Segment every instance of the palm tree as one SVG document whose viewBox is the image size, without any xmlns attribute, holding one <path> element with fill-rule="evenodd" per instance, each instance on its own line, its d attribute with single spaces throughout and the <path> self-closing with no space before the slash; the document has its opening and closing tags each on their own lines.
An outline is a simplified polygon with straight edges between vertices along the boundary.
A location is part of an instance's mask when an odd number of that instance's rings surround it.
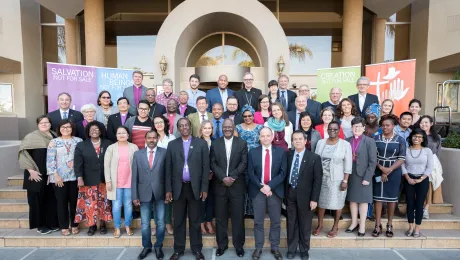
<svg viewBox="0 0 460 260">
<path fill-rule="evenodd" d="M 210 66 L 215 66 L 220 64 L 223 58 L 222 56 L 217 56 L 213 57 L 208 55 L 208 53 L 205 53 L 199 58 L 195 65 L 195 67 Z"/>
<path fill-rule="evenodd" d="M 291 58 L 295 58 L 302 62 L 305 61 L 306 56 L 308 55 L 310 58 L 313 57 L 313 53 L 312 52 L 306 45 L 302 45 L 297 43 L 290 43 L 289 46 L 290 56 Z"/>
<path fill-rule="evenodd" d="M 243 67 L 255 67 L 255 65 L 253 61 L 251 60 L 244 60 L 240 62 L 239 61 L 238 66 Z"/>
</svg>

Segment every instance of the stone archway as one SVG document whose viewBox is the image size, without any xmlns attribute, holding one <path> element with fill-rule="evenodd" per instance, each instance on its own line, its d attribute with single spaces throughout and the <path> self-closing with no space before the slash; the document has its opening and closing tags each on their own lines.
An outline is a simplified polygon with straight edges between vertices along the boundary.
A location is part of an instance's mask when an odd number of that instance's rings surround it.
<svg viewBox="0 0 460 260">
<path fill-rule="evenodd" d="M 187 0 L 182 3 L 171 12 L 165 20 L 157 35 L 154 60 L 157 65 L 164 54 L 168 65 L 166 77 L 173 79 L 175 83 L 181 82 L 180 73 L 181 67 L 184 67 L 189 53 L 196 43 L 205 36 L 215 32 L 226 31 L 238 34 L 249 40 L 254 46 L 260 56 L 260 62 L 263 69 L 264 78 L 259 80 L 266 81 L 277 77 L 277 62 L 282 55 L 286 64 L 284 71 L 289 71 L 289 47 L 286 36 L 278 21 L 269 9 L 256 0 Z M 162 74 L 158 65 L 155 71 L 155 84 L 161 84 Z M 179 84 L 175 84 L 176 92 L 179 88 Z"/>
</svg>

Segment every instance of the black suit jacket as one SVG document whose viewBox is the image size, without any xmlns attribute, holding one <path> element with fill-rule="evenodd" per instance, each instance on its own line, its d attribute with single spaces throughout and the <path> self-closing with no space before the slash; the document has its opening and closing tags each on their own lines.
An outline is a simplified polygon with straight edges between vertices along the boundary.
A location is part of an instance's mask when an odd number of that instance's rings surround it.
<svg viewBox="0 0 460 260">
<path fill-rule="evenodd" d="M 56 128 L 59 123 L 62 119 L 59 108 L 57 110 L 50 112 L 47 115 L 49 118 L 51 122 L 51 129 L 57 133 Z M 73 123 L 77 123 L 78 122 L 83 121 L 84 118 L 81 112 L 75 110 L 69 109 L 68 119 L 70 119 Z"/>
<path fill-rule="evenodd" d="M 297 95 L 294 91 L 288 90 L 286 90 L 288 107 L 287 110 L 288 111 L 294 110 L 296 109 L 295 104 L 295 100 L 297 96 Z M 278 93 L 278 100 L 280 99 L 281 95 L 281 91 L 279 88 Z"/>
<path fill-rule="evenodd" d="M 258 107 L 258 99 L 261 94 L 262 96 L 262 91 L 259 89 L 253 87 L 249 92 L 244 88 L 234 93 L 234 95 L 238 100 L 238 106 L 240 110 L 247 104 L 251 105 L 255 111 Z"/>
<path fill-rule="evenodd" d="M 184 113 L 184 116 L 182 117 L 187 117 L 188 115 L 192 113 L 196 113 L 197 111 L 198 110 L 193 107 L 188 105 L 187 106 L 187 107 Z M 177 112 L 180 112 L 180 108 L 179 111 Z"/>
<path fill-rule="evenodd" d="M 374 103 L 379 104 L 379 101 L 377 96 L 376 95 L 367 93 L 366 96 L 362 112 L 359 106 L 359 94 L 350 95 L 348 98 L 352 100 L 355 104 L 361 116 L 361 117 L 365 118 L 365 112 L 368 107 L 372 104 Z"/>
<path fill-rule="evenodd" d="M 332 104 L 328 101 L 324 102 L 321 105 L 321 110 L 322 110 L 328 107 L 331 107 L 334 112 L 335 113 L 336 113 L 337 107 L 339 105 L 334 105 Z"/>
<path fill-rule="evenodd" d="M 299 176 L 296 188 L 297 192 L 298 190 L 297 203 L 298 207 L 302 210 L 310 210 L 310 201 L 318 202 L 321 188 L 323 172 L 321 157 L 315 153 L 308 151 L 306 148 L 303 156 L 299 171 Z M 295 153 L 294 150 L 289 150 L 287 158 L 288 170 L 286 175 L 285 188 L 286 192 L 288 191 L 291 172 L 291 168 Z"/>
<path fill-rule="evenodd" d="M 86 140 L 87 139 L 85 135 L 85 127 L 83 127 L 83 121 L 82 121 L 75 123 L 76 129 L 76 136 L 84 140 Z M 104 124 L 98 121 L 96 121 L 100 128 L 104 130 L 103 131 L 101 134 L 102 136 L 100 137 L 104 138 L 107 138 L 107 132 Z"/>
<path fill-rule="evenodd" d="M 74 169 L 76 177 L 83 177 L 83 179 L 85 186 L 95 186 L 101 183 L 105 183 L 104 172 L 104 159 L 106 150 L 108 146 L 113 143 L 109 140 L 105 139 L 101 139 L 101 143 L 100 148 L 101 148 L 99 158 L 97 155 L 93 146 L 89 138 L 88 140 L 78 143 L 75 149 L 74 162 Z"/>
<path fill-rule="evenodd" d="M 161 104 L 160 104 L 156 102 L 155 104 L 150 104 L 150 106 L 149 117 L 152 118 L 156 116 L 159 116 L 164 114 L 168 111 L 166 111 L 166 107 Z"/>
<path fill-rule="evenodd" d="M 235 126 L 239 124 L 243 123 L 243 118 L 240 112 L 238 110 L 235 114 L 234 119 L 233 117 L 234 124 Z M 224 119 L 229 118 L 229 114 L 227 110 L 226 112 L 223 113 L 222 118 Z"/>
<path fill-rule="evenodd" d="M 107 137 L 110 141 L 115 142 L 117 142 L 116 132 L 118 128 L 118 127 L 122 125 L 121 118 L 121 114 L 119 113 L 115 113 L 117 114 L 110 115 L 108 119 L 107 128 Z M 126 119 L 126 120 L 134 115 L 128 113 Z"/>
<path fill-rule="evenodd" d="M 210 167 L 209 158 L 209 150 L 207 142 L 201 139 L 193 137 L 191 137 L 191 142 L 187 160 L 189 171 L 192 189 L 196 200 L 200 200 L 200 192 L 208 192 Z M 183 182 L 183 178 L 182 180 L 185 159 L 183 147 L 183 139 L 180 137 L 169 143 L 167 148 L 165 168 L 166 169 L 165 188 L 165 192 L 172 192 L 173 198 L 175 200 L 179 199 Z"/>
<path fill-rule="evenodd" d="M 247 156 L 248 152 L 247 143 L 239 137 L 233 137 L 231 149 L 229 166 L 228 171 L 228 177 L 234 178 L 235 182 L 229 187 L 223 186 L 223 180 L 227 175 L 227 155 L 225 147 L 225 138 L 221 137 L 212 142 L 210 152 L 211 170 L 214 174 L 216 181 L 214 181 L 215 194 L 223 195 L 226 194 L 227 190 L 233 195 L 237 195 L 246 194 L 246 189 L 245 172 L 247 168 Z"/>
<path fill-rule="evenodd" d="M 272 157 L 271 178 L 268 184 L 273 192 L 281 198 L 284 198 L 284 180 L 286 175 L 287 167 L 287 162 L 285 150 L 283 149 L 272 145 L 271 148 Z M 261 187 L 261 179 L 263 174 L 262 169 L 264 162 L 264 158 L 262 158 L 262 146 L 260 146 L 250 150 L 248 156 L 248 174 L 249 180 L 248 193 L 251 198 L 255 198 L 260 191 Z"/>
</svg>

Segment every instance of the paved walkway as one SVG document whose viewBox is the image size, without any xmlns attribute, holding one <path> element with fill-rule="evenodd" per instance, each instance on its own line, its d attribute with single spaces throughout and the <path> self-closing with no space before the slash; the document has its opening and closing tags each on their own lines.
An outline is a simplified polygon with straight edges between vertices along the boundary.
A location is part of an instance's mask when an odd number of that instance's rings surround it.
<svg viewBox="0 0 460 260">
<path fill-rule="evenodd" d="M 60 260 L 135 260 L 141 251 L 141 248 L 84 248 L 80 249 L 58 248 L 0 248 L 0 259 L 5 260 L 43 260 L 47 259 Z M 366 259 L 377 260 L 456 260 L 460 259 L 460 250 L 442 249 L 437 250 L 427 249 L 331 249 L 324 248 L 320 249 L 311 249 L 310 254 L 311 260 L 364 260 Z M 203 252 L 206 260 L 239 260 L 233 249 L 228 249 L 222 257 L 215 257 L 215 249 L 204 249 Z M 268 250 L 264 250 L 261 260 L 272 260 L 274 259 Z M 189 250 L 186 250 L 186 254 L 180 260 L 194 260 L 193 256 Z M 252 249 L 246 249 L 245 257 L 240 260 L 251 260 Z M 173 251 L 170 247 L 164 250 L 165 256 L 164 260 L 168 260 Z M 154 254 L 150 254 L 146 259 L 152 260 L 156 260 Z M 282 251 L 284 258 L 287 250 L 283 249 Z"/>
</svg>

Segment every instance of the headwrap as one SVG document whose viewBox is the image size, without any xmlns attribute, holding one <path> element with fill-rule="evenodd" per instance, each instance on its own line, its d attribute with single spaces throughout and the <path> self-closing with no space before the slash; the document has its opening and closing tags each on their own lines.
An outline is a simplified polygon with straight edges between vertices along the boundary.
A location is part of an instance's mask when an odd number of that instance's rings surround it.
<svg viewBox="0 0 460 260">
<path fill-rule="evenodd" d="M 246 112 L 247 111 L 251 112 L 254 116 L 255 112 L 255 111 L 252 106 L 251 106 L 247 104 L 242 108 L 242 113 Z"/>
<path fill-rule="evenodd" d="M 367 108 L 365 112 L 366 116 L 370 114 L 372 114 L 376 115 L 377 119 L 380 118 L 381 106 L 379 105 L 380 104 L 374 103 L 372 104 Z"/>
</svg>

